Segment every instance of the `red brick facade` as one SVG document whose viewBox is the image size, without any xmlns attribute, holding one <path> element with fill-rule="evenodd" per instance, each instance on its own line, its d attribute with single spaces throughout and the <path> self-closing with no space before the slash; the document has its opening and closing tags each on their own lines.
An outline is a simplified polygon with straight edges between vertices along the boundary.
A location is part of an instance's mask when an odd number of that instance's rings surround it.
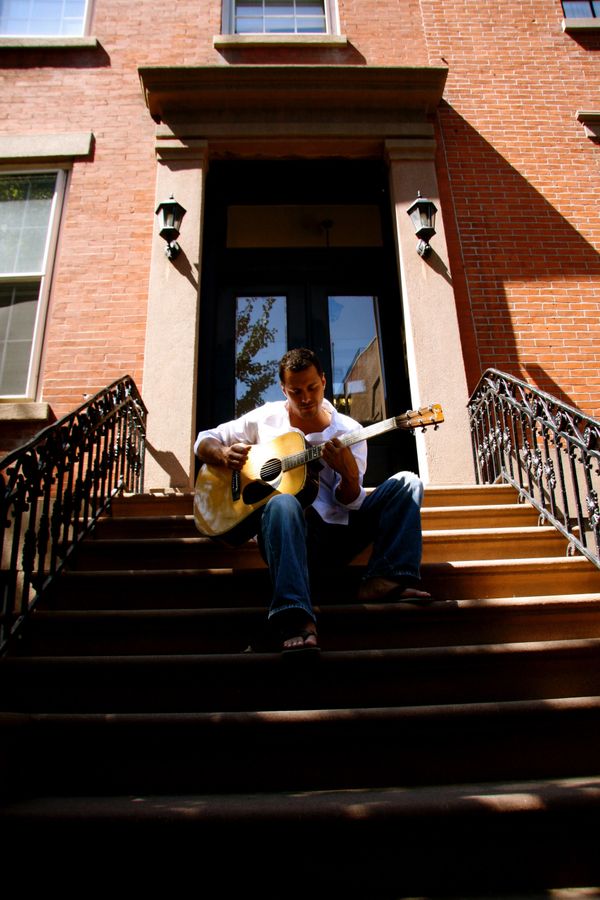
<svg viewBox="0 0 600 900">
<path fill-rule="evenodd" d="M 437 118 L 438 176 L 469 385 L 473 388 L 482 370 L 490 366 L 510 371 L 594 415 L 600 414 L 598 318 L 600 311 L 600 145 L 586 135 L 575 113 L 598 106 L 600 33 L 591 31 L 581 38 L 563 33 L 560 0 L 520 0 L 514 3 L 465 0 L 338 0 L 341 31 L 349 39 L 346 48 L 267 48 L 216 50 L 212 38 L 220 32 L 221 0 L 179 0 L 168 8 L 155 3 L 96 0 L 91 32 L 99 41 L 97 49 L 0 47 L 0 135 L 20 135 L 91 131 L 96 141 L 92 158 L 74 163 L 67 191 L 50 302 L 38 398 L 49 402 L 57 416 L 75 407 L 83 397 L 128 372 L 141 388 L 156 183 L 155 126 L 146 107 L 137 71 L 140 66 L 217 66 L 256 63 L 320 63 L 389 66 L 448 65 L 448 80 Z"/>
</svg>

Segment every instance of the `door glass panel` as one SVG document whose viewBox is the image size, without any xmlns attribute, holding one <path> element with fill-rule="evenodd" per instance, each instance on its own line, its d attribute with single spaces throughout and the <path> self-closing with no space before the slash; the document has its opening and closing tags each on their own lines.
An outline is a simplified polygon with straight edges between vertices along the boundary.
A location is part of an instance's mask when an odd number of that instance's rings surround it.
<svg viewBox="0 0 600 900">
<path fill-rule="evenodd" d="M 353 296 L 329 295 L 328 304 L 334 403 L 339 411 L 349 415 L 364 425 L 386 418 L 385 390 L 376 296 Z"/>
<path fill-rule="evenodd" d="M 236 297 L 235 340 L 235 416 L 239 416 L 266 402 L 283 399 L 279 384 L 278 364 L 287 349 L 286 296 L 251 296 L 241 295 Z"/>
</svg>

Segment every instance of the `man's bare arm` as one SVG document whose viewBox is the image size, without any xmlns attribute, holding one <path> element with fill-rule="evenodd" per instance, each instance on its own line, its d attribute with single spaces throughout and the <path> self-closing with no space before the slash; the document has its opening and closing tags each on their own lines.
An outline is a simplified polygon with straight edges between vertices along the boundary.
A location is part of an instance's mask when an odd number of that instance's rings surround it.
<svg viewBox="0 0 600 900">
<path fill-rule="evenodd" d="M 206 437 L 200 444 L 197 450 L 197 456 L 203 462 L 215 466 L 222 466 L 232 469 L 241 469 L 246 461 L 251 445 L 240 443 L 234 444 L 228 447 L 216 439 L 211 437 Z"/>
</svg>

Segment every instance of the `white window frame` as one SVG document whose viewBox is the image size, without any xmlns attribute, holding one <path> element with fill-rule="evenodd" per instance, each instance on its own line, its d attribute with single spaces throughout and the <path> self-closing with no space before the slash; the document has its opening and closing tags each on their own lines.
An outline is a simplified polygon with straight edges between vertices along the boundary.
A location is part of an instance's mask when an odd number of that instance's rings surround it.
<svg viewBox="0 0 600 900">
<path fill-rule="evenodd" d="M 80 35 L 63 35 L 61 31 L 54 34 L 45 33 L 41 34 L 31 31 L 21 34 L 7 33 L 0 31 L 0 37 L 41 38 L 51 38 L 55 37 L 70 38 L 82 37 L 90 34 L 90 29 L 94 4 L 96 0 L 85 0 L 85 8 L 82 25 L 82 30 Z"/>
<path fill-rule="evenodd" d="M 53 166 L 44 166 L 9 168 L 0 167 L 0 176 L 19 176 L 51 173 L 56 175 L 54 194 L 52 199 L 42 265 L 38 272 L 0 273 L 0 285 L 7 285 L 29 283 L 39 283 L 39 293 L 25 390 L 23 394 L 0 394 L 0 400 L 5 401 L 9 400 L 14 401 L 35 400 L 37 396 L 48 309 L 61 220 L 69 174 L 68 168 Z"/>
<path fill-rule="evenodd" d="M 337 4 L 337 0 L 324 0 L 324 6 L 326 22 L 326 29 L 323 35 L 340 35 L 339 17 Z M 235 35 L 235 0 L 222 0 L 222 34 L 227 35 Z M 307 35 L 290 32 L 277 35 L 277 37 L 297 38 L 301 40 Z M 257 34 L 266 34 L 264 31 Z"/>
</svg>

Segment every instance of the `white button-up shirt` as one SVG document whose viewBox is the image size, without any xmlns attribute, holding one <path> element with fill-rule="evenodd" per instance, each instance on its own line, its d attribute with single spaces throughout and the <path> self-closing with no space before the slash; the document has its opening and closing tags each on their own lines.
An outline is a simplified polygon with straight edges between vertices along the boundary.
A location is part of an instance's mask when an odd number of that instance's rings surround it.
<svg viewBox="0 0 600 900">
<path fill-rule="evenodd" d="M 201 441 L 209 437 L 214 438 L 226 446 L 236 443 L 256 444 L 270 441 L 289 431 L 303 432 L 299 429 L 291 426 L 286 401 L 282 400 L 268 403 L 236 419 L 199 433 L 194 446 L 196 454 Z M 358 496 L 349 504 L 341 504 L 334 494 L 342 477 L 321 460 L 322 468 L 319 473 L 319 490 L 313 506 L 325 522 L 336 524 L 348 524 L 348 510 L 360 508 L 366 494 L 362 483 L 367 461 L 367 441 L 360 441 L 350 447 L 358 465 L 360 489 Z M 360 428 L 360 424 L 348 416 L 339 413 L 329 401 L 324 398 L 323 406 L 331 415 L 331 422 L 323 432 L 304 435 L 307 444 L 315 446 Z"/>
</svg>

